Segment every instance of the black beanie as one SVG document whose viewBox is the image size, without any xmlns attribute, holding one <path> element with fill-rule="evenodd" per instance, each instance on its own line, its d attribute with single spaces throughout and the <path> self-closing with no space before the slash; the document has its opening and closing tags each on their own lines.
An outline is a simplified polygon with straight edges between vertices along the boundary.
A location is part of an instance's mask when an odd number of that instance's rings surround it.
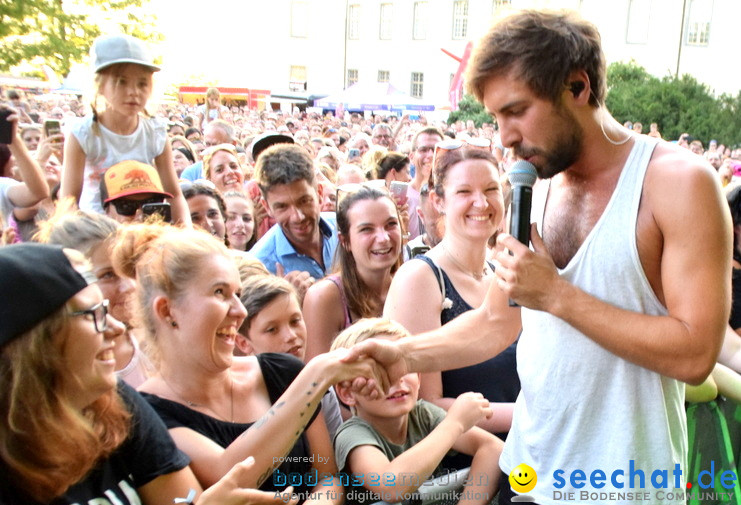
<svg viewBox="0 0 741 505">
<path fill-rule="evenodd" d="M 0 303 L 0 347 L 32 328 L 59 309 L 72 297 L 96 280 L 91 272 L 80 272 L 73 267 L 60 246 L 31 243 L 24 243 L 0 247 L 0 291 L 3 295 L 3 303 Z"/>
</svg>

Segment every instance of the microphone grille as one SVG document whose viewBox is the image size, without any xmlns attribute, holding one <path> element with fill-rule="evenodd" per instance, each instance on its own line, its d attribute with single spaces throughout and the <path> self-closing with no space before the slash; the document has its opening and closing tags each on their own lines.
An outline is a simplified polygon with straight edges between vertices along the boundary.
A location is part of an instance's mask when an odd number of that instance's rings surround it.
<svg viewBox="0 0 741 505">
<path fill-rule="evenodd" d="M 537 173 L 534 165 L 524 160 L 519 160 L 513 164 L 508 173 L 508 180 L 513 187 L 520 186 L 532 187 L 537 179 Z"/>
</svg>

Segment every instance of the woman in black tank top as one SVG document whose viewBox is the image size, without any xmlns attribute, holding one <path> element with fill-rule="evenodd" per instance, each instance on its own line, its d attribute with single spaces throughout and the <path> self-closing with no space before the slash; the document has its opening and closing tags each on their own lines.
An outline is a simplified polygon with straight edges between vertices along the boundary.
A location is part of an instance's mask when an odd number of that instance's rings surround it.
<svg viewBox="0 0 741 505">
<path fill-rule="evenodd" d="M 463 147 L 445 152 L 437 159 L 433 168 L 434 191 L 429 194 L 445 221 L 445 233 L 442 241 L 424 256 L 404 264 L 393 280 L 385 306 L 384 315 L 405 325 L 412 334 L 432 330 L 481 304 L 490 285 L 495 279 L 492 266 L 486 260 L 488 239 L 497 232 L 504 215 L 503 197 L 495 160 L 486 150 Z M 475 366 L 450 371 L 422 374 L 421 397 L 447 409 L 459 394 L 468 391 L 482 392 L 490 402 L 497 402 L 493 418 L 483 421 L 479 426 L 493 433 L 504 434 L 509 430 L 514 401 L 519 390 L 514 345 L 498 356 Z M 519 326 L 519 311 L 511 310 L 513 325 Z"/>
</svg>

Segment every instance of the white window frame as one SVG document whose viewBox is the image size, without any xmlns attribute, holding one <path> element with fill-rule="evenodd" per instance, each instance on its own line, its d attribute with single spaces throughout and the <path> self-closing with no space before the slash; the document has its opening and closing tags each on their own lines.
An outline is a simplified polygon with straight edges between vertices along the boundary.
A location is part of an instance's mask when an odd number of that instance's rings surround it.
<svg viewBox="0 0 741 505">
<path fill-rule="evenodd" d="M 352 4 L 348 6 L 348 40 L 359 40 L 360 28 L 360 10 L 361 6 L 358 4 Z"/>
<path fill-rule="evenodd" d="M 347 72 L 347 86 L 349 86 L 358 82 L 359 78 L 359 73 L 358 69 L 348 69 Z"/>
<path fill-rule="evenodd" d="M 393 33 L 393 4 L 386 2 L 380 4 L 379 29 L 379 40 L 391 40 Z"/>
<path fill-rule="evenodd" d="M 453 16 L 452 39 L 457 40 L 462 40 L 467 37 L 468 19 L 468 0 L 454 0 L 453 5 Z"/>
<path fill-rule="evenodd" d="M 411 79 L 410 96 L 417 98 L 422 98 L 424 90 L 424 72 L 411 72 Z"/>
<path fill-rule="evenodd" d="M 695 46 L 708 46 L 710 37 L 712 16 L 714 4 L 713 0 L 689 0 L 689 9 L 688 21 L 685 44 Z"/>
<path fill-rule="evenodd" d="M 381 83 L 385 83 L 390 81 L 390 71 L 388 70 L 378 70 L 378 77 L 377 82 Z"/>
<path fill-rule="evenodd" d="M 289 70 L 290 74 L 289 81 L 289 90 L 294 92 L 298 92 L 305 91 L 307 87 L 306 85 L 307 81 L 307 67 L 304 65 L 291 65 Z"/>
<path fill-rule="evenodd" d="M 308 35 L 308 11 L 309 13 L 308 2 L 305 0 L 292 0 L 291 5 L 291 22 L 290 27 L 291 33 L 291 37 L 298 38 L 306 38 Z"/>
<path fill-rule="evenodd" d="M 412 36 L 413 40 L 425 40 L 427 36 L 428 5 L 428 1 L 424 0 L 420 1 L 415 1 L 413 7 L 413 23 Z"/>
</svg>

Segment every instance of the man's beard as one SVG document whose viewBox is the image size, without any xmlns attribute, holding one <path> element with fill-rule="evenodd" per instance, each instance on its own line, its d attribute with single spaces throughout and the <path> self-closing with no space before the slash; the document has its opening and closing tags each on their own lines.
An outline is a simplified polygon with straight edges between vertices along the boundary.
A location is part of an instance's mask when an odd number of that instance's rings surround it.
<svg viewBox="0 0 741 505">
<path fill-rule="evenodd" d="M 564 109 L 559 109 L 558 114 L 563 120 L 560 126 L 562 132 L 555 142 L 554 146 L 547 152 L 538 148 L 523 148 L 521 144 L 514 147 L 515 154 L 518 158 L 525 159 L 536 156 L 543 158 L 543 162 L 534 165 L 540 178 L 550 178 L 562 172 L 575 163 L 581 154 L 583 143 L 583 130 L 571 113 Z"/>
</svg>

